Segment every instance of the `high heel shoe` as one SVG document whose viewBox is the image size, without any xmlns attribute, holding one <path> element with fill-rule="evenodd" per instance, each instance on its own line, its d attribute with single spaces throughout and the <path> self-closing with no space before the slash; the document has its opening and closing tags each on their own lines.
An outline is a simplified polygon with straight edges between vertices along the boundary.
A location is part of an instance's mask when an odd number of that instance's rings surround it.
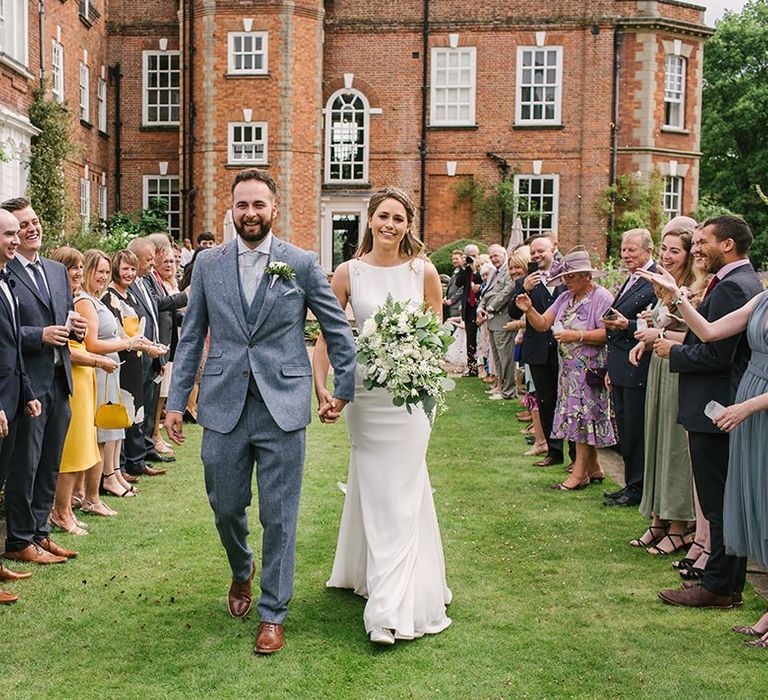
<svg viewBox="0 0 768 700">
<path fill-rule="evenodd" d="M 678 570 L 678 573 L 682 579 L 689 581 L 698 580 L 703 577 L 704 567 L 696 567 L 694 564 L 689 567 Z M 704 550 L 701 556 L 705 555 L 709 556 L 710 552 Z"/>
<path fill-rule="evenodd" d="M 570 491 L 580 490 L 585 488 L 589 485 L 590 481 L 588 475 L 584 480 L 578 483 L 574 486 L 568 486 L 563 482 L 550 485 L 549 488 L 553 490 Z"/>
<path fill-rule="evenodd" d="M 668 526 L 659 526 L 649 525 L 645 533 L 638 538 L 632 540 L 628 543 L 633 547 L 642 548 L 651 547 L 662 540 L 667 535 Z M 661 535 L 656 535 L 655 532 L 661 532 Z M 649 535 L 651 539 L 647 539 Z"/>
<path fill-rule="evenodd" d="M 590 484 L 595 483 L 602 484 L 605 478 L 605 473 L 601 471 L 589 475 Z"/>
<path fill-rule="evenodd" d="M 126 489 L 126 488 L 121 492 L 117 492 L 109 489 L 106 484 L 107 479 L 115 474 L 115 470 L 112 473 L 103 475 L 101 487 L 101 491 L 106 495 L 109 495 L 122 498 L 125 497 L 132 497 L 136 495 L 135 489 L 133 487 Z"/>
<path fill-rule="evenodd" d="M 546 441 L 542 443 L 536 443 L 528 450 L 523 454 L 526 456 L 536 456 L 548 453 L 548 445 Z"/>
<path fill-rule="evenodd" d="M 685 535 L 676 533 L 667 533 L 661 540 L 646 549 L 648 554 L 657 556 L 660 555 L 668 555 L 680 550 L 692 543 L 693 538 L 687 541 L 685 539 Z M 673 548 L 669 550 L 661 548 L 661 544 L 667 539 Z"/>
<path fill-rule="evenodd" d="M 689 568 L 697 561 L 698 557 L 692 558 L 687 555 L 684 559 L 678 560 L 673 561 L 671 565 L 673 569 L 678 570 Z M 688 553 L 690 554 L 691 549 L 694 547 L 698 547 L 702 553 L 705 551 L 703 545 L 694 541 L 691 545 Z"/>
</svg>

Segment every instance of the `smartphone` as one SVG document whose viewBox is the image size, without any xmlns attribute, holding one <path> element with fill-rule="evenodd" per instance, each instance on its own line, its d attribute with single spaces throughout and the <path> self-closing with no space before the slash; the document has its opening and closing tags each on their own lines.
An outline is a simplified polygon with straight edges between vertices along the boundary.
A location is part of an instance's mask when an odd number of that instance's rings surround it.
<svg viewBox="0 0 768 700">
<path fill-rule="evenodd" d="M 608 320 L 612 320 L 616 319 L 617 315 L 617 313 L 614 308 L 610 308 L 603 314 L 603 318 Z"/>
<path fill-rule="evenodd" d="M 527 265 L 527 272 L 529 275 L 531 274 L 539 271 L 539 268 L 538 263 L 534 262 L 529 262 Z"/>
</svg>

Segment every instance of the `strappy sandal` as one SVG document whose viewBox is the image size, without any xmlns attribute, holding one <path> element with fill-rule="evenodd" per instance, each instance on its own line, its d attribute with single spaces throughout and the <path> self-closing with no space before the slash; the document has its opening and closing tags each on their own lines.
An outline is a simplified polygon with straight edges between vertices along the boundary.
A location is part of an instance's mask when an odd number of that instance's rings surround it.
<svg viewBox="0 0 768 700">
<path fill-rule="evenodd" d="M 765 635 L 768 631 L 768 630 L 763 632 L 757 631 L 754 627 L 750 626 L 740 626 L 732 626 L 731 629 L 733 632 L 747 636 L 754 637 L 761 637 Z"/>
<path fill-rule="evenodd" d="M 100 501 L 96 503 L 84 499 L 80 507 L 80 511 L 94 515 L 105 517 L 113 517 L 119 514 L 104 503 Z"/>
<path fill-rule="evenodd" d="M 115 470 L 112 473 L 103 475 L 101 488 L 102 492 L 106 495 L 122 498 L 127 497 L 132 497 L 136 495 L 135 490 L 129 489 L 124 489 L 122 493 L 120 493 L 110 490 L 106 485 L 104 481 L 115 474 Z"/>
<path fill-rule="evenodd" d="M 51 513 L 49 516 L 49 521 L 52 526 L 57 529 L 64 532 L 79 536 L 89 535 L 88 531 L 77 524 L 76 518 L 71 527 L 66 527 L 63 522 L 59 520 Z"/>
<path fill-rule="evenodd" d="M 567 485 L 563 482 L 550 485 L 550 489 L 554 490 L 565 491 L 571 491 L 580 490 L 585 488 L 589 485 L 590 481 L 589 476 L 584 480 L 571 487 Z"/>
<path fill-rule="evenodd" d="M 704 569 L 703 567 L 697 567 L 692 565 L 692 566 L 679 570 L 678 572 L 681 578 L 688 581 L 698 580 L 703 577 Z M 710 552 L 703 550 L 701 556 L 705 555 L 709 556 Z"/>
<path fill-rule="evenodd" d="M 768 632 L 758 639 L 745 641 L 746 645 L 755 648 L 768 648 Z"/>
<path fill-rule="evenodd" d="M 672 568 L 678 570 L 689 568 L 697 561 L 698 557 L 692 558 L 687 556 L 680 560 L 676 560 L 672 562 Z M 695 547 L 699 547 L 702 553 L 705 551 L 703 545 L 695 541 L 691 543 L 691 548 Z M 687 532 L 684 534 L 693 534 Z M 690 554 L 690 548 L 689 551 Z"/>
<path fill-rule="evenodd" d="M 692 539 L 687 541 L 686 542 L 684 534 L 668 533 L 663 538 L 653 545 L 647 548 L 646 552 L 651 555 L 669 555 L 686 547 L 692 543 Z M 673 547 L 673 549 L 668 551 L 659 547 L 665 540 L 669 540 Z M 679 541 L 679 544 L 675 545 L 675 540 Z"/>
<path fill-rule="evenodd" d="M 659 526 L 649 525 L 645 533 L 638 538 L 634 539 L 629 542 L 630 546 L 638 548 L 643 548 L 652 547 L 666 536 L 668 530 L 668 526 Z M 650 535 L 651 537 L 650 541 L 646 541 L 646 535 Z M 656 535 L 657 530 L 661 532 L 661 535 Z"/>
</svg>

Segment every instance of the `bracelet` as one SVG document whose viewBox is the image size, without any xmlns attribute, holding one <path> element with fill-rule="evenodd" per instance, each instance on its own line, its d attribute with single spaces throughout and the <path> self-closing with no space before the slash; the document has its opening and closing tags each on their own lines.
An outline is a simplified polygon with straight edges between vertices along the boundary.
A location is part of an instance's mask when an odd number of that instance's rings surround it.
<svg viewBox="0 0 768 700">
<path fill-rule="evenodd" d="M 686 298 L 684 294 L 680 291 L 678 296 L 673 300 L 670 303 L 671 306 L 678 307 L 685 299 Z"/>
</svg>

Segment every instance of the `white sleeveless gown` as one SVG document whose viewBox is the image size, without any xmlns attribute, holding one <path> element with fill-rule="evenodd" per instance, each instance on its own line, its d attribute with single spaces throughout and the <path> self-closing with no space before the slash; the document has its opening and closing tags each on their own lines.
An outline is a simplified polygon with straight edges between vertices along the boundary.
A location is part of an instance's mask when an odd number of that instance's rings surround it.
<svg viewBox="0 0 768 700">
<path fill-rule="evenodd" d="M 355 400 L 347 408 L 346 416 L 351 444 L 348 482 L 334 563 L 328 586 L 351 589 L 368 599 L 363 613 L 366 633 L 377 627 L 394 629 L 396 638 L 407 639 L 440 632 L 451 624 L 444 607 L 451 601 L 451 592 L 447 586 L 442 545 L 425 458 L 431 427 L 421 406 L 413 407 L 413 414 L 392 404 L 392 395 L 383 389 L 364 390 L 358 373 Z M 350 264 L 350 299 L 359 329 L 391 293 L 395 300 L 411 299 L 419 303 L 423 302 L 424 262 L 419 260 L 388 268 L 376 267 L 354 259 Z"/>
</svg>

